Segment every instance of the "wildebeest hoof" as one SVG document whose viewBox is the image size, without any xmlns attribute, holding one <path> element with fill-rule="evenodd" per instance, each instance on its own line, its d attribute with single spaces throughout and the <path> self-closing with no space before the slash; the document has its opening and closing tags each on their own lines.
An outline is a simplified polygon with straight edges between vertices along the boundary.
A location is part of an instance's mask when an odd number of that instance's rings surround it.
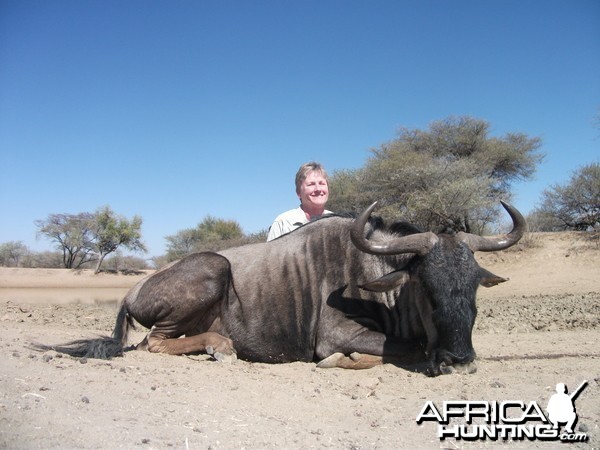
<svg viewBox="0 0 600 450">
<path fill-rule="evenodd" d="M 430 377 L 437 377 L 437 376 L 450 374 L 454 372 L 454 367 L 447 365 L 444 361 L 438 365 L 434 363 L 429 365 L 425 371 L 425 374 Z"/>
<path fill-rule="evenodd" d="M 136 345 L 135 346 L 135 350 L 145 351 L 148 350 L 148 340 L 146 336 L 141 342 Z"/>
<path fill-rule="evenodd" d="M 434 377 L 441 375 L 455 374 L 464 374 L 468 375 L 477 372 L 477 365 L 474 361 L 469 363 L 463 364 L 447 365 L 444 361 L 438 366 L 433 366 L 429 367 L 426 371 L 426 375 Z"/>
<path fill-rule="evenodd" d="M 456 370 L 454 366 L 449 366 L 442 362 L 439 367 L 440 373 L 446 375 L 454 373 Z"/>
<path fill-rule="evenodd" d="M 317 365 L 317 368 L 333 368 L 338 367 L 338 363 L 345 358 L 345 356 L 342 352 L 337 352 L 320 361 Z"/>
<path fill-rule="evenodd" d="M 216 361 L 224 363 L 234 363 L 237 359 L 237 355 L 235 351 L 233 351 L 229 354 L 217 350 L 211 346 L 206 346 L 206 353 L 212 356 Z"/>
<path fill-rule="evenodd" d="M 234 352 L 230 354 L 226 354 L 218 351 L 213 354 L 212 353 L 212 357 L 219 362 L 224 363 L 233 363 L 237 360 L 237 356 L 235 352 Z"/>
<path fill-rule="evenodd" d="M 477 372 L 477 366 L 476 362 L 473 361 L 465 364 L 457 364 L 454 366 L 457 373 L 464 374 L 472 374 Z"/>
<path fill-rule="evenodd" d="M 361 360 L 361 354 L 357 352 L 354 352 L 349 355 L 349 356 L 351 360 L 356 362 Z"/>
</svg>

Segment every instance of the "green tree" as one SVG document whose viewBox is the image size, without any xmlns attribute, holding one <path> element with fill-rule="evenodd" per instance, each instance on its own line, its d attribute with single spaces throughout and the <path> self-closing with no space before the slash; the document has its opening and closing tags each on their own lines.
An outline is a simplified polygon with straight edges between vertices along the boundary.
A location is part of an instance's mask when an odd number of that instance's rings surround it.
<svg viewBox="0 0 600 450">
<path fill-rule="evenodd" d="M 592 163 L 584 166 L 574 171 L 569 181 L 564 185 L 555 184 L 543 192 L 541 205 L 534 212 L 539 217 L 545 218 L 545 231 L 565 229 L 585 231 L 589 229 L 598 231 L 600 224 L 600 163 Z"/>
<path fill-rule="evenodd" d="M 167 242 L 167 260 L 170 262 L 181 258 L 194 252 L 195 247 L 200 240 L 200 235 L 197 228 L 188 228 L 190 229 L 179 230 L 176 234 L 167 236 L 165 238 Z"/>
<path fill-rule="evenodd" d="M 241 241 L 240 245 L 246 245 L 266 242 L 268 234 L 268 228 L 266 228 L 250 234 L 245 234 Z"/>
<path fill-rule="evenodd" d="M 104 206 L 97 211 L 93 216 L 92 241 L 92 249 L 98 254 L 97 264 L 95 269 L 95 273 L 99 273 L 102 263 L 107 255 L 122 247 L 132 251 L 138 251 L 147 252 L 146 248 L 141 239 L 141 234 L 142 218 L 136 215 L 130 220 L 113 212 L 109 206 Z"/>
<path fill-rule="evenodd" d="M 37 220 L 34 222 L 38 230 L 38 235 L 42 235 L 54 242 L 57 249 L 62 252 L 62 259 L 64 268 L 79 268 L 86 263 L 96 260 L 93 249 L 93 243 L 94 215 L 89 213 L 81 213 L 77 214 L 51 214 L 44 220 Z"/>
<path fill-rule="evenodd" d="M 94 213 L 64 214 L 50 214 L 47 219 L 35 221 L 39 234 L 43 235 L 55 243 L 57 249 L 62 252 L 63 267 L 73 269 L 80 268 L 89 263 L 96 262 L 95 274 L 99 272 L 102 262 L 107 255 L 122 247 L 134 251 L 146 251 L 145 247 L 141 240 L 141 231 L 142 219 L 136 215 L 131 221 L 114 213 L 110 207 L 106 206 L 99 209 Z"/>
<path fill-rule="evenodd" d="M 194 228 L 186 229 L 180 231 L 173 235 L 166 237 L 167 243 L 167 255 L 169 261 L 179 259 L 193 252 L 206 251 L 216 251 L 233 246 L 239 245 L 244 238 L 244 234 L 241 227 L 238 222 L 231 220 L 227 220 L 216 218 L 208 215 L 205 219 Z"/>
<path fill-rule="evenodd" d="M 345 211 L 359 211 L 369 204 L 372 193 L 365 189 L 366 184 L 365 177 L 366 170 L 362 169 L 342 169 L 334 172 L 330 178 L 330 183 L 331 187 L 329 194 L 328 208 L 338 212 Z"/>
<path fill-rule="evenodd" d="M 340 211 L 348 209 L 359 210 L 376 200 L 380 202 L 377 213 L 386 218 L 409 220 L 425 229 L 451 228 L 457 230 L 481 232 L 485 226 L 498 218 L 498 199 L 510 200 L 512 182 L 530 179 L 543 157 L 538 151 L 542 141 L 538 138 L 530 138 L 520 133 L 510 133 L 500 138 L 491 136 L 489 122 L 468 117 L 451 117 L 444 120 L 433 122 L 427 130 L 402 128 L 396 139 L 372 150 L 372 155 L 363 168 L 353 171 L 335 172 L 331 178 L 331 195 L 328 207 L 333 210 Z"/>
<path fill-rule="evenodd" d="M 224 241 L 241 238 L 244 234 L 239 223 L 233 220 L 225 220 L 216 218 L 208 215 L 197 227 L 199 233 L 200 241 L 207 243 L 218 241 Z"/>
</svg>

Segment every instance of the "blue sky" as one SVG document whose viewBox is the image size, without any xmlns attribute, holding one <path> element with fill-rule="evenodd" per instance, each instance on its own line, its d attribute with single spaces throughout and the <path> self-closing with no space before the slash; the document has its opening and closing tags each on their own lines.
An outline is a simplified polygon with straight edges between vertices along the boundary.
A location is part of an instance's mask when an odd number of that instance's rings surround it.
<svg viewBox="0 0 600 450">
<path fill-rule="evenodd" d="M 432 121 L 462 114 L 489 121 L 494 137 L 515 131 L 542 138 L 546 157 L 533 181 L 515 185 L 515 205 L 526 213 L 534 207 L 544 189 L 554 183 L 566 183 L 575 169 L 600 160 L 600 128 L 593 122 L 600 114 L 600 2 L 595 0 L 410 1 L 292 0 L 220 1 L 0 0 L 0 242 L 22 241 L 35 251 L 52 249 L 50 241 L 37 239 L 34 221 L 55 213 L 92 212 L 104 205 L 130 218 L 136 213 L 144 218 L 143 235 L 151 256 L 165 253 L 165 237 L 200 223 L 207 215 L 238 221 L 248 234 L 268 227 L 277 214 L 298 205 L 292 181 L 299 164 L 315 158 L 330 171 L 363 167 L 371 149 L 395 138 L 400 127 L 426 129 Z"/>
</svg>

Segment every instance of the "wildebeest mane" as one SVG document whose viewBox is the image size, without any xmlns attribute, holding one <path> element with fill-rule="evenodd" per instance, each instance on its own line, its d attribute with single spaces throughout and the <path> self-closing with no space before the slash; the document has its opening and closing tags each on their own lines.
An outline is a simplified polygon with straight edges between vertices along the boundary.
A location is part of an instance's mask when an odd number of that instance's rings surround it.
<svg viewBox="0 0 600 450">
<path fill-rule="evenodd" d="M 421 233 L 424 231 L 417 226 L 405 221 L 396 221 L 389 225 L 379 216 L 369 216 L 368 222 L 373 232 L 374 231 L 386 231 L 398 235 L 403 236 Z M 317 220 L 326 219 L 332 217 L 338 217 L 354 219 L 358 216 L 358 212 L 344 212 L 325 216 L 323 216 Z"/>
<path fill-rule="evenodd" d="M 273 240 L 279 239 L 287 235 L 292 234 L 304 228 L 304 227 L 311 226 L 319 222 L 337 217 L 340 218 L 352 219 L 353 221 L 358 216 L 358 212 L 348 211 L 346 212 L 336 213 L 324 215 L 310 221 L 302 225 L 288 233 L 281 235 Z M 386 226 L 382 218 L 378 216 L 370 216 L 368 222 L 371 227 L 372 231 L 379 230 L 385 230 Z"/>
<path fill-rule="evenodd" d="M 310 222 L 306 225 L 317 222 L 317 221 L 326 220 L 335 217 L 350 219 L 354 220 L 358 217 L 359 213 L 354 211 L 346 211 L 344 212 L 329 214 L 320 217 Z M 369 225 L 371 226 L 373 230 L 382 230 L 386 228 L 386 225 L 384 221 L 381 217 L 372 215 L 368 220 Z"/>
</svg>

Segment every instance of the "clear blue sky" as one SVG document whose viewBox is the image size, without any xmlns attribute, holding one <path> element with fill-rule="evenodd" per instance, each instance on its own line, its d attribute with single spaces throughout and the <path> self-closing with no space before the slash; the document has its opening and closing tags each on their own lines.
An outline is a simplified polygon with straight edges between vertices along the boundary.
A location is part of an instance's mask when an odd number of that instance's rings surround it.
<svg viewBox="0 0 600 450">
<path fill-rule="evenodd" d="M 363 166 L 371 149 L 395 138 L 399 127 L 427 128 L 430 123 L 454 115 L 466 115 L 489 121 L 494 137 L 515 131 L 542 138 L 546 158 L 533 181 L 515 186 L 515 205 L 527 214 L 539 200 L 543 189 L 554 183 L 565 183 L 576 168 L 600 160 L 600 131 L 593 121 L 600 113 L 600 0 L 405 1 L 291 0 L 224 1 L 0 0 L 0 242 L 20 240 L 34 250 L 51 250 L 51 242 L 36 239 L 34 221 L 55 213 L 93 212 L 103 204 L 130 218 L 136 213 L 144 218 L 143 236 L 152 256 L 165 253 L 165 236 L 196 225 L 209 215 L 238 221 L 247 233 L 267 228 L 278 213 L 297 206 L 293 179 L 299 164 L 316 158 L 330 171 Z"/>
</svg>

